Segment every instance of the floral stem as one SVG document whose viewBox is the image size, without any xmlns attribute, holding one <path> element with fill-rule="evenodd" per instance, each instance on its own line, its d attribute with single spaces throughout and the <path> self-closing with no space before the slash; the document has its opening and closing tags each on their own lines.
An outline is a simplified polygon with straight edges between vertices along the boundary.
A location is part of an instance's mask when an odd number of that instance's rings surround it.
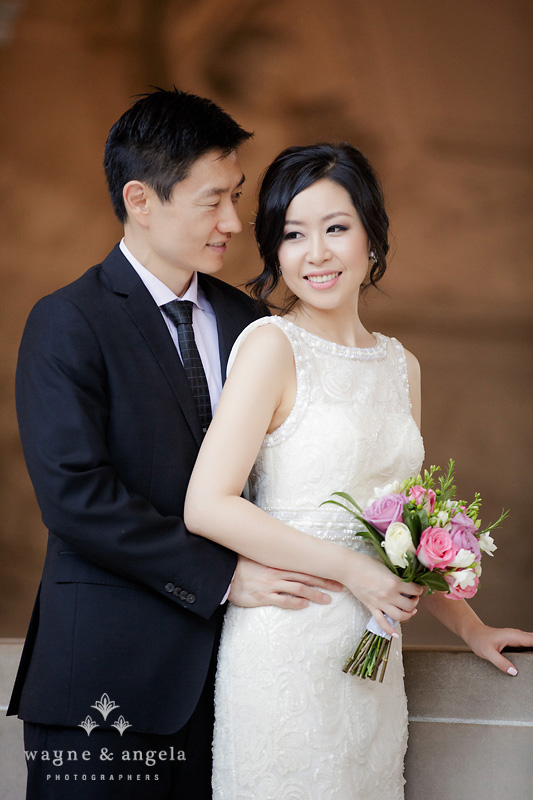
<svg viewBox="0 0 533 800">
<path fill-rule="evenodd" d="M 343 672 L 363 678 L 368 678 L 375 681 L 379 677 L 379 681 L 382 682 L 385 674 L 386 667 L 388 662 L 391 644 L 391 640 L 369 631 L 365 631 L 356 649 L 346 661 L 343 668 Z"/>
</svg>

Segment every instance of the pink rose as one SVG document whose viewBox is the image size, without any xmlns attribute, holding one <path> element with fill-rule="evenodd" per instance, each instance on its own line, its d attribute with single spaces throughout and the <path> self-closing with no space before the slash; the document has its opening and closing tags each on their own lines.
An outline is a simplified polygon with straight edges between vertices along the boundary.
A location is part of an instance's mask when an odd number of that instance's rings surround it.
<svg viewBox="0 0 533 800">
<path fill-rule="evenodd" d="M 443 568 L 449 565 L 458 553 L 457 549 L 450 535 L 445 529 L 437 527 L 428 527 L 422 533 L 416 554 L 420 562 L 430 570 L 437 568 Z"/>
<path fill-rule="evenodd" d="M 428 514 L 432 514 L 435 506 L 436 499 L 436 495 L 434 491 L 430 489 L 426 489 L 419 485 L 414 485 L 409 491 L 409 499 L 414 501 L 418 505 L 422 505 Z"/>
<path fill-rule="evenodd" d="M 471 551 L 474 555 L 476 561 L 480 561 L 481 557 L 481 552 L 479 542 L 477 535 L 478 531 L 472 520 L 464 513 L 461 512 L 454 515 L 450 521 L 451 525 L 450 534 L 454 543 L 458 550 L 463 549 Z"/>
<path fill-rule="evenodd" d="M 445 593 L 445 597 L 449 599 L 470 599 L 475 595 L 478 589 L 479 580 L 477 576 L 474 578 L 474 582 L 470 585 L 463 587 L 459 582 L 456 586 L 454 575 L 452 572 L 451 574 L 445 575 L 445 579 L 449 585 L 449 593 Z"/>
<path fill-rule="evenodd" d="M 378 499 L 375 501 L 363 511 L 363 518 L 384 534 L 391 523 L 396 522 L 401 522 L 403 519 L 403 508 L 407 501 L 406 495 L 393 493 Z"/>
</svg>

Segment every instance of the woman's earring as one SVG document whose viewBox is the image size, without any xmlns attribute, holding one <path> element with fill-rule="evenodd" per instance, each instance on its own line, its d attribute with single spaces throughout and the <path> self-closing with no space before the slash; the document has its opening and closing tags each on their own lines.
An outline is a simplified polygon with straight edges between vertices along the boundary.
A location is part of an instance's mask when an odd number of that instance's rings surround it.
<svg viewBox="0 0 533 800">
<path fill-rule="evenodd" d="M 369 251 L 369 263 L 371 267 L 373 267 L 378 263 L 378 259 L 373 249 Z"/>
<path fill-rule="evenodd" d="M 282 273 L 280 265 L 278 265 L 277 268 L 277 273 L 278 277 L 281 277 L 282 275 Z"/>
</svg>

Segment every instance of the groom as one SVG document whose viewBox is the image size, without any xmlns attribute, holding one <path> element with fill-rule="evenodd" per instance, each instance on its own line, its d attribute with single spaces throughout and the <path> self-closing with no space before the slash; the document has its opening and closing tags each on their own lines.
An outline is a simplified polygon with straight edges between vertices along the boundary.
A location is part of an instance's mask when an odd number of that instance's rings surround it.
<svg viewBox="0 0 533 800">
<path fill-rule="evenodd" d="M 111 128 L 105 151 L 105 169 L 114 211 L 124 226 L 124 238 L 105 259 L 73 283 L 40 300 L 31 313 L 22 339 L 17 374 L 17 409 L 25 458 L 49 536 L 43 575 L 9 710 L 25 721 L 25 747 L 28 764 L 28 798 L 115 798 L 202 800 L 209 799 L 213 672 L 225 598 L 243 606 L 268 605 L 296 608 L 330 599 L 316 588 L 335 589 L 329 581 L 267 569 L 187 531 L 181 518 L 187 483 L 212 409 L 216 407 L 231 346 L 242 329 L 266 311 L 238 290 L 212 277 L 221 267 L 231 236 L 242 229 L 236 210 L 244 179 L 236 152 L 251 135 L 212 102 L 184 92 L 158 90 L 141 97 Z"/>
</svg>

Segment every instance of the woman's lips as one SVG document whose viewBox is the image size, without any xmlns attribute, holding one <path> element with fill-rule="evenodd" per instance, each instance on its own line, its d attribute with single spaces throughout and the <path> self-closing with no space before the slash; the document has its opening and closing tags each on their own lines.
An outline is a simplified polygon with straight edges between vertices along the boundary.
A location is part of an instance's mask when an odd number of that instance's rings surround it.
<svg viewBox="0 0 533 800">
<path fill-rule="evenodd" d="M 330 288 L 335 285 L 341 273 L 339 272 L 330 272 L 326 273 L 305 276 L 305 278 L 310 285 L 317 289 L 322 290 Z"/>
</svg>

